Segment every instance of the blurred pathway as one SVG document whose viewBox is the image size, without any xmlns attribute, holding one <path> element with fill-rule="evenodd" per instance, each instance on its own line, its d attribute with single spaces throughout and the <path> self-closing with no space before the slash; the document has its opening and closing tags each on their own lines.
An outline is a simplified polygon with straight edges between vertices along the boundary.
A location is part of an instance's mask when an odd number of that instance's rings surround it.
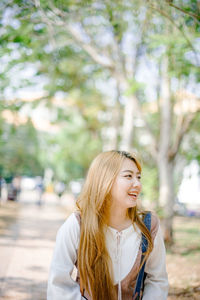
<svg viewBox="0 0 200 300">
<path fill-rule="evenodd" d="M 41 207 L 30 196 L 30 201 L 24 199 L 18 203 L 9 202 L 0 206 L 0 299 L 25 300 L 46 300 L 46 289 L 48 276 L 48 272 L 55 242 L 56 233 L 59 227 L 64 221 L 73 208 L 72 199 L 68 199 L 68 206 L 66 200 L 64 205 L 58 202 L 58 198 L 50 196 L 48 202 L 48 195 L 46 195 L 46 201 Z"/>
</svg>

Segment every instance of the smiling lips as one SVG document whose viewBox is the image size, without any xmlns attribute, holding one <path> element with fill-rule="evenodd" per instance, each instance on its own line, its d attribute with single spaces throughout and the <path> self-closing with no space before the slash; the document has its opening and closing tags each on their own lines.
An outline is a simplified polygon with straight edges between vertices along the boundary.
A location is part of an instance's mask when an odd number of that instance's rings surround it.
<svg viewBox="0 0 200 300">
<path fill-rule="evenodd" d="M 128 193 L 128 195 L 133 197 L 136 198 L 137 198 L 138 194 L 138 192 L 132 192 Z"/>
</svg>

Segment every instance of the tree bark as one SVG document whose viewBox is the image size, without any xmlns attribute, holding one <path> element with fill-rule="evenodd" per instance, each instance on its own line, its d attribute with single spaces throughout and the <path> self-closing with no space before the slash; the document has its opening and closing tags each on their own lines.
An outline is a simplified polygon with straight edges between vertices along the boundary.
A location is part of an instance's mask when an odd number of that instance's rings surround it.
<svg viewBox="0 0 200 300">
<path fill-rule="evenodd" d="M 174 170 L 174 161 L 169 161 L 168 157 L 166 156 L 161 159 L 161 156 L 158 160 L 157 165 L 158 163 L 159 179 L 159 203 L 163 209 L 164 211 L 164 239 L 167 245 L 171 245 L 173 242 L 173 219 L 174 211 L 173 213 L 174 201 L 174 182 L 173 178 Z"/>
<path fill-rule="evenodd" d="M 136 106 L 135 102 L 134 97 L 129 97 L 131 98 L 128 98 L 124 108 L 123 124 L 121 136 L 120 150 L 130 151 L 131 150 L 133 134 L 134 122 L 134 118 L 136 111 Z"/>
<path fill-rule="evenodd" d="M 107 131 L 107 128 L 106 131 L 108 135 L 109 133 L 109 136 L 106 136 L 105 141 L 103 148 L 106 152 L 106 150 L 111 150 L 118 149 L 119 138 L 120 136 L 121 117 L 121 109 L 120 98 L 121 94 L 119 85 L 117 81 L 116 82 L 116 89 L 117 93 L 116 95 L 115 104 L 113 108 L 112 109 L 112 117 L 109 123 L 110 123 Z"/>
<path fill-rule="evenodd" d="M 169 154 L 171 143 L 172 116 L 172 112 L 170 92 L 170 80 L 168 74 L 168 58 L 169 57 L 165 56 L 162 63 L 162 74 L 161 89 L 160 112 L 161 116 L 160 121 L 160 135 L 158 155 L 157 159 L 157 163 L 159 174 L 159 205 L 163 208 L 164 212 L 165 222 L 164 231 L 164 237 L 167 244 L 172 244 L 173 240 L 172 231 L 173 213 L 174 199 L 173 166 L 173 160 L 170 161 Z"/>
</svg>

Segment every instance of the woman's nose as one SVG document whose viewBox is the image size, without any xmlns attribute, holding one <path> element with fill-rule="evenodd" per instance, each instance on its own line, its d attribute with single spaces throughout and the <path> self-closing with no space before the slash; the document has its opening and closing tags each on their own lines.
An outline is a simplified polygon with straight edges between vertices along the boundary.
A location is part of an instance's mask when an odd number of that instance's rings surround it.
<svg viewBox="0 0 200 300">
<path fill-rule="evenodd" d="M 137 187 L 141 185 L 141 183 L 139 179 L 138 178 L 134 178 L 132 184 L 134 187 Z"/>
</svg>

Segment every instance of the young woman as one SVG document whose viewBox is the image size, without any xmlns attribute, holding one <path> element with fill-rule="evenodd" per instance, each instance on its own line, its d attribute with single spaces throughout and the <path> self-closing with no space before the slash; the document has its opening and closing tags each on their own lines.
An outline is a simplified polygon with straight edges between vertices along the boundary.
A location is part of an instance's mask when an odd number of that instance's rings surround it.
<svg viewBox="0 0 200 300">
<path fill-rule="evenodd" d="M 139 210 L 138 203 L 138 197 L 141 191 L 141 166 L 137 158 L 132 154 L 122 151 L 108 151 L 98 155 L 91 164 L 82 192 L 77 202 L 78 211 L 70 215 L 58 231 L 54 253 L 50 270 L 47 295 L 48 300 L 124 300 L 140 299 L 147 300 L 167 300 L 168 284 L 165 262 L 165 248 L 158 219 L 156 215 Z M 71 276 L 75 265 L 79 271 L 76 281 Z M 150 220 L 147 227 L 146 219 Z"/>
</svg>

